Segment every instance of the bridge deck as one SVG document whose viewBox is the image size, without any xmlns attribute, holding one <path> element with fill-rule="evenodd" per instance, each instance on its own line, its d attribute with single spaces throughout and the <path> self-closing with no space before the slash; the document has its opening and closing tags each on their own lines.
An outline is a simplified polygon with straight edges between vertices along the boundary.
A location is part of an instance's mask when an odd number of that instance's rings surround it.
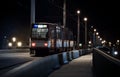
<svg viewBox="0 0 120 77">
<path fill-rule="evenodd" d="M 50 74 L 48 77 L 93 77 L 92 66 L 92 54 L 86 54 L 88 55 L 84 55 L 78 58 L 73 60 L 68 64 L 64 65 L 59 69 Z"/>
</svg>

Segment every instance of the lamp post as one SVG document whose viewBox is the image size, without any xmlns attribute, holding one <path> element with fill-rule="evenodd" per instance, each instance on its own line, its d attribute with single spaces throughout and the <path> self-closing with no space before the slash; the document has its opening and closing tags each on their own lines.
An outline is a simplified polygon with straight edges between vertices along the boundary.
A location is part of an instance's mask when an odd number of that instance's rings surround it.
<svg viewBox="0 0 120 77">
<path fill-rule="evenodd" d="M 64 0 L 63 7 L 63 28 L 67 27 L 66 26 L 66 0 Z"/>
<path fill-rule="evenodd" d="M 89 20 L 85 17 L 84 19 L 85 23 L 85 48 L 87 48 L 87 20 Z"/>
<path fill-rule="evenodd" d="M 99 39 L 98 38 L 99 34 L 100 33 L 96 32 L 95 41 L 97 47 L 99 44 Z"/>
<path fill-rule="evenodd" d="M 93 47 L 97 46 L 96 45 L 96 29 L 94 29 L 93 38 Z"/>
<path fill-rule="evenodd" d="M 120 41 L 120 40 L 117 40 L 116 44 L 119 45 Z"/>
<path fill-rule="evenodd" d="M 79 48 L 79 42 L 80 30 L 80 17 L 79 19 L 80 14 L 80 10 L 77 10 L 78 20 L 78 26 L 77 39 L 77 48 Z"/>
<path fill-rule="evenodd" d="M 119 39 L 118 41 L 117 39 L 116 44 L 117 49 L 119 49 L 120 41 Z"/>
<path fill-rule="evenodd" d="M 16 42 L 16 37 L 13 37 L 12 40 L 14 42 Z"/>
<path fill-rule="evenodd" d="M 13 45 L 14 48 L 16 48 L 16 37 L 12 37 Z"/>
</svg>

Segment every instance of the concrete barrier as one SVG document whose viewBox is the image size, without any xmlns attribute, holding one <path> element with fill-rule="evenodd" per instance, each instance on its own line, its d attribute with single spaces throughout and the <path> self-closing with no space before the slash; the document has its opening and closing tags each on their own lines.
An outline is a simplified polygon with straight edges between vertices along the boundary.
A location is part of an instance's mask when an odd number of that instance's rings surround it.
<svg viewBox="0 0 120 77">
<path fill-rule="evenodd" d="M 84 48 L 82 51 L 82 55 L 85 55 L 86 54 L 86 50 Z"/>
<path fill-rule="evenodd" d="M 60 53 L 58 54 L 59 60 L 60 65 L 67 64 L 69 62 L 67 56 L 67 52 L 62 52 L 64 53 Z"/>
<path fill-rule="evenodd" d="M 58 54 L 56 54 L 52 56 L 52 61 L 53 65 L 52 63 L 53 67 L 52 65 L 53 69 L 56 69 L 60 67 L 61 66 L 59 62 L 59 59 Z"/>
<path fill-rule="evenodd" d="M 72 51 L 68 51 L 70 52 L 67 52 L 67 55 L 68 61 L 72 61 L 73 60 L 72 57 Z"/>
<path fill-rule="evenodd" d="M 72 53 L 73 51 L 72 55 L 73 53 L 73 59 L 80 57 L 79 56 L 79 50 L 73 50 Z"/>
<path fill-rule="evenodd" d="M 47 77 L 49 73 L 53 71 L 55 67 L 56 68 L 60 67 L 58 55 L 56 54 L 57 55 L 53 55 L 45 57 L 42 59 L 38 58 L 37 60 L 34 60 L 30 62 L 24 64 L 18 67 L 13 69 L 8 72 L 7 72 L 3 75 L 0 77 Z"/>
<path fill-rule="evenodd" d="M 83 50 L 81 48 L 79 51 L 79 56 L 82 56 L 83 52 L 82 54 Z"/>
<path fill-rule="evenodd" d="M 62 65 L 67 63 L 74 58 L 78 58 L 79 56 L 79 50 L 72 50 L 74 51 L 65 52 L 61 53 L 48 56 L 47 56 L 43 58 L 42 59 L 38 57 L 38 58 L 34 60 L 21 65 L 20 66 L 13 69 L 5 73 L 4 75 L 0 76 L 1 77 L 47 77 L 49 73 L 53 71 L 54 69 L 58 68 Z"/>
</svg>

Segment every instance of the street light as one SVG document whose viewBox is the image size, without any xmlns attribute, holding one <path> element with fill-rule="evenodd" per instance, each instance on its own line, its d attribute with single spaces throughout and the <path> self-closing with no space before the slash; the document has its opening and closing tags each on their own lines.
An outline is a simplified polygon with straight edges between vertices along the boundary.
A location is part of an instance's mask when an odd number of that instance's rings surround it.
<svg viewBox="0 0 120 77">
<path fill-rule="evenodd" d="M 13 44 L 13 48 L 16 48 L 16 37 L 12 37 Z"/>
<path fill-rule="evenodd" d="M 102 42 L 103 46 L 105 46 L 106 40 L 103 40 Z"/>
<path fill-rule="evenodd" d="M 116 44 L 119 45 L 120 41 L 120 40 L 117 40 Z"/>
<path fill-rule="evenodd" d="M 120 40 L 117 40 L 116 45 L 117 49 L 119 49 L 120 41 Z"/>
<path fill-rule="evenodd" d="M 100 36 L 97 36 L 98 39 L 100 39 Z"/>
<path fill-rule="evenodd" d="M 12 43 L 10 41 L 8 44 L 9 47 L 12 47 Z"/>
<path fill-rule="evenodd" d="M 110 42 L 108 42 L 110 47 L 112 46 L 112 43 Z"/>
<path fill-rule="evenodd" d="M 13 37 L 12 40 L 14 42 L 16 42 L 16 37 Z"/>
<path fill-rule="evenodd" d="M 96 45 L 96 29 L 94 29 L 93 38 L 93 47 L 97 46 Z"/>
<path fill-rule="evenodd" d="M 17 46 L 20 47 L 22 46 L 22 42 L 17 42 Z"/>
<path fill-rule="evenodd" d="M 97 31 L 96 33 L 97 37 L 99 34 Z"/>
<path fill-rule="evenodd" d="M 102 41 L 102 38 L 100 38 L 100 41 Z"/>
<path fill-rule="evenodd" d="M 85 48 L 87 48 L 87 20 L 89 20 L 85 17 L 84 19 L 85 23 Z"/>
<path fill-rule="evenodd" d="M 80 17 L 79 19 L 80 14 L 80 10 L 77 10 L 78 20 L 78 26 L 77 39 L 77 48 L 79 48 L 79 42 L 80 30 Z"/>
<path fill-rule="evenodd" d="M 100 44 L 100 40 L 99 37 L 100 39 L 99 32 L 96 32 L 95 41 L 96 45 L 99 46 Z"/>
<path fill-rule="evenodd" d="M 94 29 L 94 32 L 96 32 L 96 29 Z"/>
<path fill-rule="evenodd" d="M 91 41 L 88 41 L 88 46 L 91 47 L 92 43 Z"/>
</svg>

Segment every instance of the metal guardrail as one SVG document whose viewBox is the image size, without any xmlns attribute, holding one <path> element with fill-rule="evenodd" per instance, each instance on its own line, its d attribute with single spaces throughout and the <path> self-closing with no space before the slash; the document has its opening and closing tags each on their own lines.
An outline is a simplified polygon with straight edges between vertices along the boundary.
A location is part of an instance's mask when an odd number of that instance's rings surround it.
<svg viewBox="0 0 120 77">
<path fill-rule="evenodd" d="M 95 77 L 116 77 L 120 76 L 119 72 L 120 70 L 120 60 L 108 54 L 103 51 L 96 48 L 94 48 L 93 51 L 93 62 L 92 60 L 93 64 L 93 71 L 95 75 Z"/>
<path fill-rule="evenodd" d="M 100 50 L 96 48 L 94 48 L 94 50 L 103 56 L 110 61 L 118 65 L 119 67 L 120 65 L 120 60 L 114 57 L 107 54 Z"/>
</svg>

